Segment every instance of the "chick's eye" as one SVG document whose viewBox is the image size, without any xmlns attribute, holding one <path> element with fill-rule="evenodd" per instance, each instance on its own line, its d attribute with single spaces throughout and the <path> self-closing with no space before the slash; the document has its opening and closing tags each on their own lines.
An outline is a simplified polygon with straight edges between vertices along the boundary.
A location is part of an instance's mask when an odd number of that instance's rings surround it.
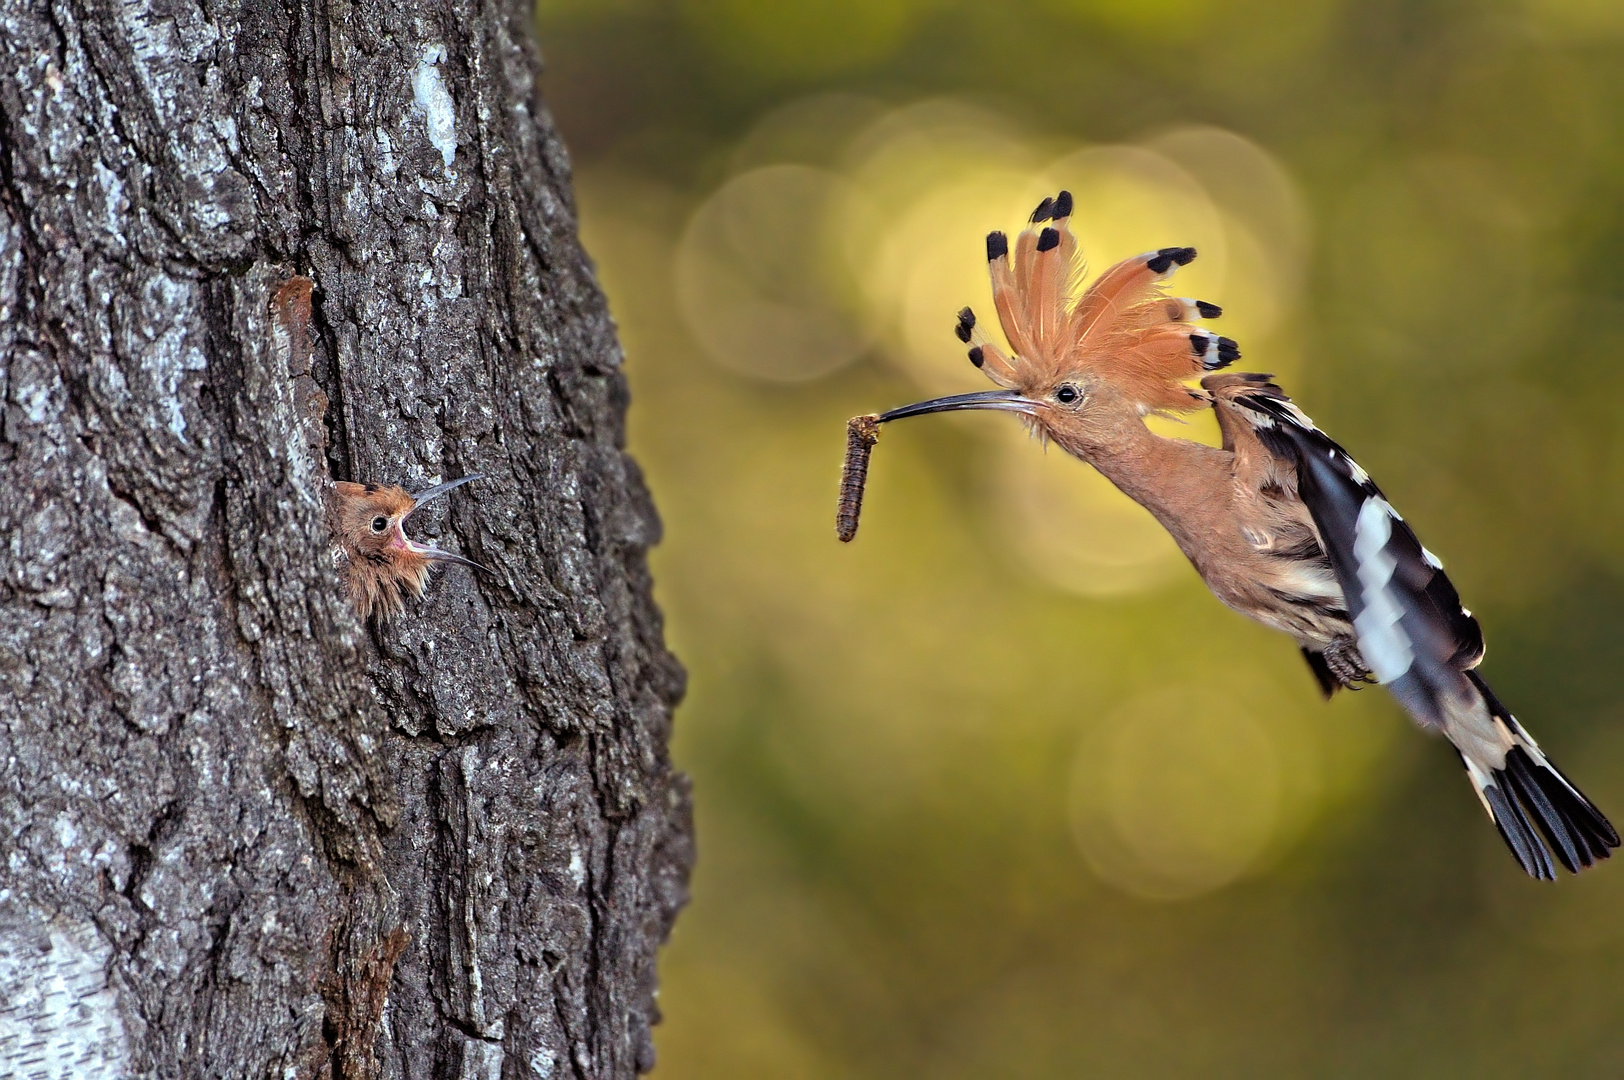
<svg viewBox="0 0 1624 1080">
<path fill-rule="evenodd" d="M 374 518 L 371 523 L 371 528 L 374 533 L 382 533 L 388 527 L 388 519 L 381 515 Z"/>
<path fill-rule="evenodd" d="M 1074 404 L 1082 397 L 1082 393 L 1077 387 L 1070 384 L 1064 384 L 1055 391 L 1055 398 L 1060 404 L 1067 405 Z"/>
</svg>

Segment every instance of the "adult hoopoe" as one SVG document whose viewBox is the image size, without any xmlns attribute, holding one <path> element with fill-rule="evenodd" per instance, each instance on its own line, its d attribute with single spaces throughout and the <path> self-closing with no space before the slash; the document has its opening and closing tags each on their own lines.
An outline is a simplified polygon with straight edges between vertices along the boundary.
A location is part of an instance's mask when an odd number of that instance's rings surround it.
<svg viewBox="0 0 1624 1080">
<path fill-rule="evenodd" d="M 326 500 L 326 520 L 333 544 L 333 557 L 344 581 L 349 600 L 363 619 L 375 612 L 384 619 L 403 613 L 406 590 L 422 597 L 431 564 L 437 561 L 460 563 L 483 571 L 486 567 L 432 545 L 419 544 L 406 537 L 402 526 L 411 513 L 424 503 L 481 477 L 474 473 L 412 495 L 399 486 L 337 482 L 328 489 Z"/>
<path fill-rule="evenodd" d="M 1421 727 L 1441 732 L 1456 748 L 1482 803 L 1525 872 L 1537 878 L 1554 879 L 1551 854 L 1572 873 L 1608 856 L 1620 838 L 1603 814 L 1558 771 L 1475 670 L 1485 651 L 1481 630 L 1441 567 L 1358 464 L 1313 424 L 1265 374 L 1206 374 L 1197 390 L 1183 380 L 1226 367 L 1240 356 L 1236 343 L 1191 324 L 1222 314 L 1216 304 L 1165 296 L 1160 285 L 1197 255 L 1193 248 L 1164 248 L 1113 265 L 1073 302 L 1067 295 L 1068 280 L 1081 269 L 1068 223 L 1074 200 L 1065 192 L 1040 204 L 1013 247 L 1001 231 L 986 238 L 994 304 L 1010 353 L 985 335 L 969 307 L 960 312 L 957 329 L 972 362 L 1003 389 L 933 399 L 853 421 L 849 472 L 865 462 L 878 423 L 952 410 L 987 409 L 1016 413 L 1043 436 L 1097 469 L 1163 524 L 1213 593 L 1230 608 L 1294 637 L 1327 699 L 1338 689 L 1375 681 L 1388 688 Z M 1143 417 L 1213 408 L 1223 436 L 1221 448 L 1155 435 Z M 856 501 L 843 497 L 841 538 L 856 531 Z"/>
</svg>

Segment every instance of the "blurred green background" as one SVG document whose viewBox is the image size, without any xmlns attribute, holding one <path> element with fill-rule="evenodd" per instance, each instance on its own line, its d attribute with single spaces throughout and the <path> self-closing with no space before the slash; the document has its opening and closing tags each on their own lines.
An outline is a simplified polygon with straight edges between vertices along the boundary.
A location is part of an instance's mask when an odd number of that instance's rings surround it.
<svg viewBox="0 0 1624 1080">
<path fill-rule="evenodd" d="M 1095 269 L 1134 252 L 1181 243 L 1202 249 L 1175 291 L 1220 302 L 1247 369 L 1269 371 L 1371 471 L 1445 562 L 1492 643 L 1484 672 L 1544 745 L 1615 820 L 1624 817 L 1624 731 L 1616 686 L 1624 660 L 1624 270 L 1624 4 L 1616 0 L 822 0 L 545 0 L 539 13 L 547 95 L 573 153 L 583 229 L 622 331 L 633 395 L 629 434 L 667 525 L 653 564 L 671 643 L 692 673 L 673 753 L 695 779 L 700 853 L 692 900 L 663 955 L 658 1077 L 1624 1076 L 1624 864 L 1541 887 L 1519 874 L 1443 742 L 1420 735 L 1379 689 L 1322 703 L 1293 644 L 1221 608 L 1150 520 L 1081 465 L 1028 439 L 1013 418 L 979 413 L 897 424 L 876 450 L 862 535 L 840 546 L 831 529 L 845 418 L 929 395 L 985 388 L 950 332 L 959 305 L 989 307 L 980 240 L 1062 185 L 1078 194 L 1075 227 Z"/>
</svg>

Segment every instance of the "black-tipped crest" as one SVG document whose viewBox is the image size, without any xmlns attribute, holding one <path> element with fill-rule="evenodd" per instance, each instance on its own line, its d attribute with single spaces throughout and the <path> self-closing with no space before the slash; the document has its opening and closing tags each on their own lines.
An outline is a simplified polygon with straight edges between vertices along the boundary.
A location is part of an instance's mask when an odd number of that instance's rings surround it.
<svg viewBox="0 0 1624 1080">
<path fill-rule="evenodd" d="M 1174 265 L 1183 266 L 1191 262 L 1197 255 L 1196 249 L 1189 247 L 1172 247 L 1161 249 L 1147 260 L 1146 266 L 1155 274 L 1166 274 Z"/>
<path fill-rule="evenodd" d="M 975 367 L 980 368 L 984 365 L 985 359 L 984 353 L 982 348 L 978 346 L 970 349 L 967 356 Z"/>
<path fill-rule="evenodd" d="M 976 324 L 976 318 L 972 309 L 967 306 L 960 310 L 955 332 L 961 342 L 968 343 Z"/>
<path fill-rule="evenodd" d="M 1223 310 L 1219 305 L 1202 300 L 1196 300 L 1195 305 L 1201 318 L 1206 319 L 1214 319 L 1222 316 Z"/>
<path fill-rule="evenodd" d="M 1035 249 L 1040 253 L 1049 251 L 1059 246 L 1060 240 L 1059 232 L 1051 227 L 1043 229 L 1039 236 Z"/>
<path fill-rule="evenodd" d="M 1055 199 L 1051 214 L 1051 220 L 1062 221 L 1070 217 L 1073 211 L 1073 196 L 1069 191 L 1061 190 Z"/>
<path fill-rule="evenodd" d="M 1052 217 L 1055 199 L 1046 196 L 1030 216 L 1030 222 L 1034 224 L 1048 220 Z"/>
<path fill-rule="evenodd" d="M 1201 360 L 1203 368 L 1208 371 L 1216 371 L 1226 367 L 1241 356 L 1238 347 L 1232 339 L 1225 337 L 1217 337 L 1204 334 L 1192 334 L 1189 339 L 1192 350 Z"/>
<path fill-rule="evenodd" d="M 1008 240 L 1006 234 L 1001 231 L 993 231 L 987 235 L 986 244 L 987 260 L 990 262 L 1008 256 Z"/>
</svg>

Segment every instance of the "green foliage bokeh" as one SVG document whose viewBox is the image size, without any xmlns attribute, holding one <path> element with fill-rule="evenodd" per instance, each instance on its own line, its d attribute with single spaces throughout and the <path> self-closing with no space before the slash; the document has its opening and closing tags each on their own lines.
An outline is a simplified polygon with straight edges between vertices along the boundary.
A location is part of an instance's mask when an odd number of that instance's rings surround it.
<svg viewBox="0 0 1624 1080">
<path fill-rule="evenodd" d="M 560 0 L 539 10 L 546 93 L 574 156 L 583 233 L 623 335 L 633 396 L 629 435 L 667 526 L 652 562 L 671 643 L 692 673 L 673 752 L 695 781 L 701 863 L 663 964 L 658 1077 L 1618 1076 L 1624 1069 L 1624 864 L 1544 887 L 1521 878 L 1444 744 L 1418 733 L 1379 689 L 1322 703 L 1293 645 L 1221 608 L 1138 510 L 998 415 L 897 424 L 876 449 L 863 531 L 850 547 L 834 541 L 832 519 L 846 416 L 985 384 L 952 341 L 953 312 L 967 302 L 990 312 L 977 236 L 1013 227 L 1043 191 L 1070 185 L 1094 269 L 1132 251 L 1191 241 L 1204 251 L 1178 285 L 1221 304 L 1250 370 L 1275 371 L 1301 405 L 1360 459 L 1445 563 L 1491 642 L 1484 672 L 1546 748 L 1615 820 L 1624 816 L 1624 732 L 1615 681 L 1624 661 L 1624 329 L 1624 6 L 1608 0 L 1008 0 Z"/>
</svg>

